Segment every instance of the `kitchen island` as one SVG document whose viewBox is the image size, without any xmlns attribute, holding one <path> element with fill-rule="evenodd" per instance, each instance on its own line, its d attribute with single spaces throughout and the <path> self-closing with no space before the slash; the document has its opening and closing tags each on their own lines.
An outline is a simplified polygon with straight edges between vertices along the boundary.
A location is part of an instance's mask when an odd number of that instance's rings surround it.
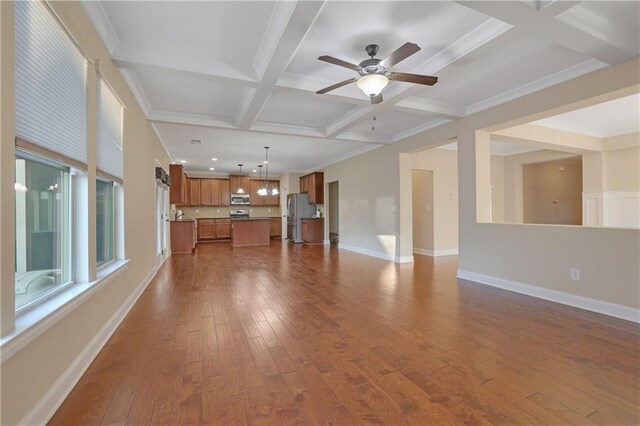
<svg viewBox="0 0 640 426">
<path fill-rule="evenodd" d="M 233 247 L 251 246 L 270 245 L 270 218 L 233 218 L 231 221 L 231 241 Z"/>
</svg>

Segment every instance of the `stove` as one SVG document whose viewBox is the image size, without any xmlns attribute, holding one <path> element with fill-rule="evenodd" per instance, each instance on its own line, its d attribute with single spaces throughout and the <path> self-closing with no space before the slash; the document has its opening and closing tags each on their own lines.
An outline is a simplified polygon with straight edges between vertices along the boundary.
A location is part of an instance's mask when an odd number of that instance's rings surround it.
<svg viewBox="0 0 640 426">
<path fill-rule="evenodd" d="M 249 210 L 247 209 L 231 209 L 229 212 L 229 217 L 238 219 L 239 218 L 249 218 Z"/>
</svg>

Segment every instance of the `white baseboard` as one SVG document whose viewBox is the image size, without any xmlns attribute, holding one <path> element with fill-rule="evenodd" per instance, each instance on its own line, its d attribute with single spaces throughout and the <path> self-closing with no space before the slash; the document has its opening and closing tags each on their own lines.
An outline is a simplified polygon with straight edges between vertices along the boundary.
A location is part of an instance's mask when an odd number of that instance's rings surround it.
<svg viewBox="0 0 640 426">
<path fill-rule="evenodd" d="M 390 261 L 397 263 L 413 263 L 414 261 L 413 256 L 402 256 L 404 257 L 396 256 L 394 257 L 389 255 L 386 253 L 374 251 L 353 246 L 339 242 L 338 245 L 339 248 L 365 255 L 382 259 Z"/>
<path fill-rule="evenodd" d="M 19 424 L 24 425 L 46 424 L 50 420 L 107 342 L 115 331 L 164 263 L 168 257 L 159 264 L 155 266 L 120 307 L 74 360 L 65 371 L 48 390 L 38 402 L 22 420 Z"/>
<path fill-rule="evenodd" d="M 414 247 L 413 251 L 415 255 L 416 254 L 417 254 L 434 257 L 442 256 L 457 255 L 458 255 L 458 249 L 433 250 Z"/>
<path fill-rule="evenodd" d="M 626 320 L 631 321 L 636 323 L 640 323 L 640 310 L 630 307 L 555 290 L 517 282 L 478 273 L 458 269 L 457 273 L 457 277 L 463 279 L 527 295 L 546 300 L 579 308 Z"/>
</svg>

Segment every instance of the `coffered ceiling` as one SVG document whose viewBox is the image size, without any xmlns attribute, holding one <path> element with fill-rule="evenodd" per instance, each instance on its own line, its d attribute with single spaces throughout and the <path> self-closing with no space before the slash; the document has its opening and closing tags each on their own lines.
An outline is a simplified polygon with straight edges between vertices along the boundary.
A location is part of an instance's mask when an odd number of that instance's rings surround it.
<svg viewBox="0 0 640 426">
<path fill-rule="evenodd" d="M 272 173 L 306 171 L 384 144 L 388 144 L 439 125 L 594 70 L 639 56 L 638 2 L 561 2 L 557 1 L 467 2 L 436 1 L 387 2 L 381 1 L 184 2 L 86 1 L 84 7 L 173 160 L 186 160 L 187 170 L 208 172 L 212 155 L 219 159 L 215 172 L 232 173 L 240 161 L 250 166 L 261 161 L 264 144 L 272 146 Z M 423 49 L 393 68 L 397 71 L 436 75 L 440 80 L 433 88 L 392 81 L 383 91 L 385 101 L 374 106 L 354 84 L 323 95 L 313 93 L 321 88 L 355 76 L 356 72 L 316 60 L 319 55 L 331 55 L 356 64 L 366 58 L 365 44 L 380 44 L 379 57 L 384 57 L 407 41 L 416 43 Z M 200 145 L 189 144 L 192 139 L 202 140 Z"/>
</svg>

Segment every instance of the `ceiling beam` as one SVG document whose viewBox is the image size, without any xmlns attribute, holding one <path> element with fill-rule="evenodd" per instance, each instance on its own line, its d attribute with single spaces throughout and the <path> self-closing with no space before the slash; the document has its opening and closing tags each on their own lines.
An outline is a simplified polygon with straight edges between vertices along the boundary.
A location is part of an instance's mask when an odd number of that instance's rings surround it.
<svg viewBox="0 0 640 426">
<path fill-rule="evenodd" d="M 326 1 L 300 1 L 295 3 L 295 7 L 279 39 L 276 47 L 267 65 L 260 83 L 247 106 L 238 116 L 236 123 L 240 129 L 249 130 L 264 107 L 274 87 L 295 54 L 307 33 L 319 15 Z"/>
<path fill-rule="evenodd" d="M 594 58 L 611 65 L 623 62 L 637 55 L 625 51 L 607 41 L 592 34 L 556 19 L 557 15 L 569 9 L 565 7 L 574 4 L 553 6 L 553 4 L 539 11 L 523 2 L 515 1 L 506 2 L 484 1 L 456 1 L 460 4 L 468 8 L 510 24 L 514 26 L 517 31 L 526 34 L 531 37 L 542 38 L 584 55 L 590 58 Z"/>
</svg>

